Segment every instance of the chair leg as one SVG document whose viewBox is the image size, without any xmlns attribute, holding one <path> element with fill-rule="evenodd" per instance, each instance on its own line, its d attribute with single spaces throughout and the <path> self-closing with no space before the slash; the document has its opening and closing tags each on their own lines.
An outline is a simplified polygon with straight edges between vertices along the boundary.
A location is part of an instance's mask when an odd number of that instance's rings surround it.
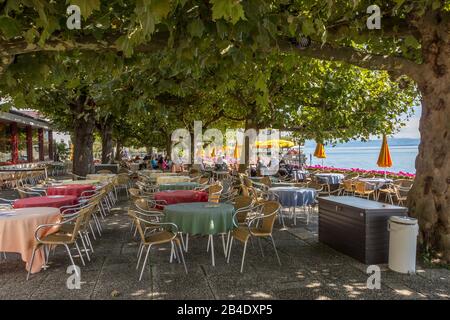
<svg viewBox="0 0 450 320">
<path fill-rule="evenodd" d="M 185 252 L 188 252 L 189 236 L 189 233 L 186 233 L 185 248 Z"/>
<path fill-rule="evenodd" d="M 90 258 L 87 247 L 86 246 L 85 242 L 83 238 L 83 235 L 80 230 L 79 234 L 82 244 L 83 247 L 87 257 L 88 261 L 90 261 Z"/>
<path fill-rule="evenodd" d="M 261 239 L 258 237 L 257 239 L 260 250 L 263 258 L 264 258 L 264 253 L 263 248 L 261 243 Z"/>
<path fill-rule="evenodd" d="M 142 268 L 139 279 L 139 281 L 141 281 L 145 267 L 146 267 L 146 263 L 148 259 L 148 257 L 151 247 L 151 245 L 149 245 L 145 257 Z"/>
<path fill-rule="evenodd" d="M 82 265 L 85 266 L 85 262 L 80 249 L 78 245 L 77 241 L 74 242 L 79 255 L 82 262 Z"/>
<path fill-rule="evenodd" d="M 244 243 L 243 255 L 242 256 L 241 267 L 240 271 L 242 274 L 244 265 L 246 251 L 248 240 Z"/>
<path fill-rule="evenodd" d="M 78 277 L 80 277 L 80 275 L 77 269 L 77 265 L 75 264 L 69 248 L 67 244 L 64 244 L 65 247 L 67 251 L 71 262 L 74 268 L 75 272 Z"/>
<path fill-rule="evenodd" d="M 32 268 L 35 256 L 35 255 L 37 248 L 38 247 L 34 247 L 33 249 L 32 256 L 29 269 L 28 272 L 26 280 L 28 280 L 31 273 Z"/>
<path fill-rule="evenodd" d="M 138 259 L 137 263 L 136 270 L 139 268 L 139 264 L 142 256 L 142 254 L 145 248 L 145 245 L 141 243 L 141 247 L 139 249 L 138 255 Z"/>
<path fill-rule="evenodd" d="M 92 254 L 93 252 L 94 254 L 94 251 L 92 243 L 88 232 L 86 230 L 85 235 L 86 242 L 88 243 L 88 244 L 90 248 Z"/>
<path fill-rule="evenodd" d="M 181 243 L 179 242 L 177 242 L 178 247 L 181 257 L 181 259 L 183 263 L 186 275 L 188 273 L 184 257 L 183 251 L 181 245 Z M 176 248 L 175 249 L 176 251 Z"/>
<path fill-rule="evenodd" d="M 274 236 L 270 236 L 270 238 L 272 242 L 274 249 L 274 250 L 276 254 L 277 259 L 280 266 L 281 266 L 281 263 L 277 250 L 273 237 Z"/>
<path fill-rule="evenodd" d="M 231 254 L 231 250 L 233 242 L 233 239 L 235 238 L 231 237 L 230 240 L 228 248 L 227 261 L 227 263 L 229 263 Z"/>
<path fill-rule="evenodd" d="M 225 259 L 227 256 L 227 249 L 225 241 L 225 234 L 223 234 L 221 235 L 223 248 L 224 254 Z"/>
<path fill-rule="evenodd" d="M 213 235 L 209 235 L 210 242 L 211 254 L 212 262 L 212 266 L 215 266 L 215 259 L 214 248 Z"/>
</svg>

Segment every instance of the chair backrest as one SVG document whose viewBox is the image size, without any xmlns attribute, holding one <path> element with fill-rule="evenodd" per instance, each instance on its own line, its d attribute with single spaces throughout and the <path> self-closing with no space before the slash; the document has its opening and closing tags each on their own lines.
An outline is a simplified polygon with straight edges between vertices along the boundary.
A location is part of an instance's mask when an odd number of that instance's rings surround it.
<svg viewBox="0 0 450 320">
<path fill-rule="evenodd" d="M 404 188 L 411 188 L 414 182 L 414 180 L 404 179 L 398 179 L 393 182 L 394 185 Z"/>
<path fill-rule="evenodd" d="M 103 169 L 102 170 L 98 170 L 97 173 L 100 174 L 112 174 L 112 171 L 111 170 Z"/>
<path fill-rule="evenodd" d="M 269 176 L 265 176 L 261 179 L 261 183 L 269 187 L 271 187 L 272 183 L 272 182 Z"/>
<path fill-rule="evenodd" d="M 253 185 L 252 181 L 246 176 L 243 176 L 243 181 L 245 186 L 248 187 L 252 187 Z"/>
<path fill-rule="evenodd" d="M 139 198 L 139 199 L 134 200 L 134 204 L 138 210 L 142 210 L 147 211 L 151 209 L 147 200 L 143 198 Z"/>
<path fill-rule="evenodd" d="M 262 222 L 259 226 L 258 229 L 259 231 L 264 233 L 271 234 L 272 232 L 274 223 L 277 216 L 277 213 L 281 207 L 280 203 L 276 201 L 266 201 L 262 204 L 262 208 L 261 213 L 263 215 Z"/>
<path fill-rule="evenodd" d="M 131 201 L 132 199 L 133 201 L 138 199 L 141 198 L 140 195 L 140 190 L 135 188 L 130 188 L 129 191 L 131 197 Z"/>
<path fill-rule="evenodd" d="M 28 191 L 18 188 L 17 187 L 18 194 L 19 192 L 19 197 L 22 199 L 29 197 L 42 196 L 42 194 L 38 192 L 32 192 Z"/>
<path fill-rule="evenodd" d="M 360 176 L 359 175 L 357 172 L 353 172 L 351 173 L 350 173 L 346 175 L 345 174 L 344 180 L 356 179 Z"/>
<path fill-rule="evenodd" d="M 321 184 L 314 181 L 312 181 L 308 184 L 308 188 L 310 188 L 314 189 L 319 192 L 323 190 L 324 186 Z"/>
<path fill-rule="evenodd" d="M 209 196 L 208 197 L 208 201 L 218 203 L 220 199 L 220 196 L 222 192 L 223 188 L 221 185 L 217 184 L 213 185 L 211 185 L 208 189 Z"/>
<path fill-rule="evenodd" d="M 344 190 L 349 192 L 353 192 L 353 181 L 349 179 L 350 180 L 343 180 L 343 184 Z"/>
<path fill-rule="evenodd" d="M 129 175 L 125 173 L 126 174 L 119 174 L 117 177 L 117 184 L 120 185 L 126 185 L 128 184 L 130 180 Z"/>
<path fill-rule="evenodd" d="M 240 223 L 245 222 L 248 214 L 251 210 L 253 202 L 254 201 L 252 197 L 248 196 L 236 196 L 234 206 L 235 210 L 239 211 L 236 215 L 236 219 L 238 223 Z"/>
<path fill-rule="evenodd" d="M 356 181 L 355 184 L 355 192 L 358 193 L 364 194 L 368 190 L 367 185 L 365 182 L 361 181 Z"/>
<path fill-rule="evenodd" d="M 207 185 L 209 181 L 209 178 L 207 177 L 201 177 L 198 182 L 199 184 L 203 185 Z"/>
</svg>

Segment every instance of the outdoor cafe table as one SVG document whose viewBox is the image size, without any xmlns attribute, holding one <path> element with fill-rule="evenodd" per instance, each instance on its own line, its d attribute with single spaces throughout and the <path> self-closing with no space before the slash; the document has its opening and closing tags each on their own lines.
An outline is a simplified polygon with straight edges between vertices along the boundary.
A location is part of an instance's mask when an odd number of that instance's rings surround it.
<svg viewBox="0 0 450 320">
<path fill-rule="evenodd" d="M 235 210 L 233 205 L 225 203 L 196 202 L 192 203 L 184 203 L 169 205 L 164 208 L 164 222 L 171 222 L 177 225 L 180 232 L 187 233 L 194 235 L 212 235 L 222 233 L 226 233 L 233 228 L 233 215 Z"/>
<path fill-rule="evenodd" d="M 293 177 L 296 181 L 306 181 L 307 177 L 309 173 L 308 171 L 300 170 L 294 170 L 292 171 Z"/>
<path fill-rule="evenodd" d="M 12 252 L 19 253 L 22 259 L 26 264 L 27 272 L 31 261 L 32 252 L 35 241 L 34 237 L 36 228 L 40 225 L 44 224 L 57 223 L 60 219 L 60 209 L 49 207 L 40 207 L 38 208 L 33 208 L 13 209 L 4 211 L 0 211 L 0 252 Z M 31 272 L 37 274 L 45 264 L 44 254 L 41 248 L 35 253 L 35 258 Z M 43 229 L 43 233 L 40 234 L 41 237 L 52 231 Z"/>
<path fill-rule="evenodd" d="M 114 174 L 88 174 L 86 177 L 87 179 L 92 180 L 105 181 L 109 181 L 116 177 L 118 175 Z"/>
<path fill-rule="evenodd" d="M 280 203 L 283 207 L 292 207 L 305 206 L 310 205 L 314 203 L 317 191 L 311 188 L 287 187 L 273 187 L 268 190 L 277 195 Z"/>
<path fill-rule="evenodd" d="M 331 185 L 336 185 L 340 183 L 344 178 L 344 176 L 343 174 L 333 173 L 318 173 L 320 174 L 315 174 L 316 179 L 317 178 L 319 182 Z"/>
<path fill-rule="evenodd" d="M 48 187 L 47 191 L 47 195 L 49 196 L 60 195 L 72 195 L 77 197 L 78 199 L 82 194 L 83 192 L 90 191 L 95 191 L 95 187 L 93 185 L 87 184 L 82 184 L 78 185 L 68 185 L 54 186 Z"/>
<path fill-rule="evenodd" d="M 367 183 L 367 188 L 373 190 L 377 190 L 388 184 L 392 183 L 393 181 L 392 179 L 384 178 L 360 178 L 357 180 L 363 182 Z"/>
<path fill-rule="evenodd" d="M 209 239 L 211 251 L 212 263 L 213 267 L 215 265 L 213 235 L 220 234 L 224 234 L 233 229 L 233 215 L 235 210 L 233 205 L 224 203 L 197 202 L 195 203 L 185 203 L 169 205 L 164 208 L 164 216 L 163 221 L 173 223 L 178 226 L 178 231 L 188 234 L 195 235 L 209 235 Z"/>
<path fill-rule="evenodd" d="M 186 176 L 160 176 L 156 178 L 156 183 L 159 184 L 177 183 L 180 182 L 188 182 L 190 181 L 190 177 Z"/>
<path fill-rule="evenodd" d="M 59 208 L 63 206 L 74 205 L 78 203 L 76 196 L 72 195 L 52 195 L 54 196 L 31 197 L 22 199 L 18 199 L 14 201 L 13 206 L 16 209 L 22 208 L 41 207 L 48 207 Z"/>
<path fill-rule="evenodd" d="M 87 179 L 85 180 L 74 180 L 76 181 L 68 180 L 62 180 L 61 183 L 62 185 L 66 185 L 87 184 L 96 185 L 101 183 L 101 181 L 97 179 Z"/>
<path fill-rule="evenodd" d="M 180 203 L 204 202 L 208 202 L 208 193 L 203 191 L 185 190 L 169 190 L 155 193 L 154 198 L 156 200 L 165 200 L 168 205 Z"/>
<path fill-rule="evenodd" d="M 259 182 L 265 177 L 259 176 L 255 176 L 253 177 L 249 177 L 250 180 L 255 182 Z M 271 176 L 269 176 L 269 177 L 272 182 L 272 183 L 280 181 L 278 179 L 278 178 Z"/>
<path fill-rule="evenodd" d="M 157 187 L 159 187 L 159 191 L 174 190 L 192 190 L 198 187 L 203 186 L 196 182 L 179 182 L 177 183 L 173 183 L 161 184 Z"/>
</svg>

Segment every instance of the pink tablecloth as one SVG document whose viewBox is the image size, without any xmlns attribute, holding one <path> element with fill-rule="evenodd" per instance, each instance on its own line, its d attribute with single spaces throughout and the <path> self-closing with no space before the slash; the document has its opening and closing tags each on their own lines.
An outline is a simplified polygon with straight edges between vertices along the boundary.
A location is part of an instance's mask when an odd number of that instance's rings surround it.
<svg viewBox="0 0 450 320">
<path fill-rule="evenodd" d="M 59 222 L 60 218 L 60 212 L 58 208 L 44 207 L 37 208 L 27 208 L 4 211 L 0 211 L 0 252 L 13 252 L 20 253 L 23 261 L 27 263 L 26 268 L 29 269 L 29 264 L 31 261 L 32 252 L 35 241 L 34 235 L 37 227 L 42 224 L 55 223 Z M 32 273 L 39 272 L 45 263 L 43 251 L 40 250 L 36 252 L 35 259 L 33 264 Z M 46 230 L 47 234 L 50 231 Z"/>
<path fill-rule="evenodd" d="M 187 190 L 172 190 L 170 191 L 164 191 L 155 193 L 154 200 L 165 200 L 168 205 L 173 204 L 181 203 L 200 202 L 208 202 L 208 193 L 203 191 Z"/>
<path fill-rule="evenodd" d="M 88 191 L 94 191 L 95 187 L 92 185 L 85 185 L 82 184 L 78 185 L 71 185 L 53 186 L 48 188 L 47 191 L 47 195 L 51 196 L 52 195 L 69 195 L 76 196 L 77 198 L 81 196 L 83 192 Z"/>
<path fill-rule="evenodd" d="M 65 196 L 59 195 L 54 196 L 31 197 L 23 199 L 19 199 L 14 202 L 13 207 L 16 209 L 20 208 L 41 207 L 51 207 L 58 208 L 69 205 L 74 205 L 78 203 L 76 196 L 70 195 Z"/>
</svg>

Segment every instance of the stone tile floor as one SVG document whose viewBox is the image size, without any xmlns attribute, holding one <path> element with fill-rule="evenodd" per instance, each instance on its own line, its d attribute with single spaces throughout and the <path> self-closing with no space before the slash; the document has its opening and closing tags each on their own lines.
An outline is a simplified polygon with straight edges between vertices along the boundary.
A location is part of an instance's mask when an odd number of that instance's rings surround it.
<svg viewBox="0 0 450 320">
<path fill-rule="evenodd" d="M 104 229 L 103 236 L 94 242 L 94 253 L 91 262 L 81 269 L 81 289 L 67 290 L 66 281 L 70 275 L 65 273 L 69 260 L 63 248 L 58 248 L 50 258 L 50 267 L 34 275 L 27 282 L 24 264 L 16 254 L 9 253 L 6 260 L 0 260 L 0 299 L 273 299 L 450 299 L 450 271 L 445 269 L 425 269 L 419 266 L 416 275 L 402 275 L 388 270 L 386 266 L 381 266 L 381 290 L 368 289 L 366 285 L 367 279 L 366 266 L 349 257 L 341 254 L 317 241 L 317 216 L 307 226 L 299 220 L 296 227 L 290 225 L 287 231 L 280 231 L 277 225 L 274 235 L 282 263 L 281 268 L 277 263 L 272 247 L 268 242 L 264 244 L 265 257 L 262 257 L 257 244 L 248 246 L 244 274 L 239 273 L 242 245 L 234 243 L 230 264 L 226 263 L 219 238 L 215 242 L 216 266 L 212 268 L 210 254 L 206 252 L 207 237 L 194 237 L 190 239 L 188 252 L 185 256 L 189 274 L 185 274 L 181 264 L 169 262 L 169 246 L 153 248 L 150 255 L 150 266 L 146 269 L 142 281 L 138 282 L 138 272 L 135 268 L 137 259 L 137 243 L 130 233 L 130 225 L 126 213 L 129 202 L 121 201 L 103 223 Z"/>
</svg>

